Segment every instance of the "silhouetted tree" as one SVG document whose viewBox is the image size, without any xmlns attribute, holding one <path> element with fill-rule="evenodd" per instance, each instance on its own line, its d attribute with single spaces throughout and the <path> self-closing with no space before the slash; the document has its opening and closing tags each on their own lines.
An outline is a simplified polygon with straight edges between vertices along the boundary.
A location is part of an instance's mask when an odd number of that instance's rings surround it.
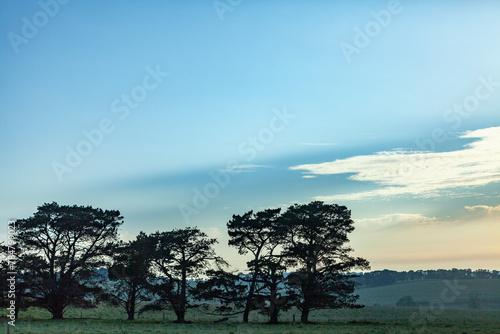
<svg viewBox="0 0 500 334">
<path fill-rule="evenodd" d="M 419 305 L 414 301 L 414 300 L 412 296 L 403 296 L 396 302 L 396 306 L 401 307 L 415 307 Z"/>
<path fill-rule="evenodd" d="M 157 232 L 147 237 L 154 247 L 152 254 L 152 266 L 153 272 L 160 276 L 153 288 L 153 292 L 159 297 L 148 309 L 153 309 L 157 307 L 161 308 L 168 303 L 177 316 L 177 323 L 185 323 L 185 314 L 188 309 L 201 306 L 193 300 L 196 295 L 195 284 L 187 281 L 202 277 L 208 270 L 219 269 L 227 263 L 216 255 L 213 246 L 217 240 L 208 236 L 197 228 L 188 227 L 183 229 L 177 229 L 167 232 Z"/>
<path fill-rule="evenodd" d="M 113 257 L 113 264 L 108 270 L 109 283 L 108 294 L 110 302 L 115 305 L 119 305 L 125 309 L 129 320 L 134 320 L 135 315 L 138 305 L 144 302 L 151 301 L 152 297 L 149 287 L 149 282 L 153 277 L 149 270 L 153 246 L 148 240 L 146 235 L 141 231 L 136 240 L 121 244 L 117 249 Z"/>
<path fill-rule="evenodd" d="M 381 271 L 373 271 L 367 274 L 365 278 L 365 281 L 368 286 L 376 287 L 379 286 L 389 285 L 395 283 L 397 279 L 397 273 L 398 272 L 385 269 Z"/>
<path fill-rule="evenodd" d="M 119 211 L 105 211 L 87 206 L 60 206 L 54 202 L 39 207 L 37 212 L 30 218 L 16 220 L 17 232 L 15 239 L 19 247 L 16 260 L 19 270 L 30 274 L 24 276 L 23 280 L 29 287 L 26 297 L 30 299 L 30 306 L 37 306 L 47 309 L 52 315 L 52 319 L 62 319 L 66 307 L 70 305 L 82 307 L 91 307 L 95 305 L 96 299 L 92 298 L 102 291 L 98 281 L 99 276 L 95 270 L 106 265 L 116 246 L 117 238 L 117 229 L 123 223 Z"/>
<path fill-rule="evenodd" d="M 209 277 L 204 280 L 199 280 L 196 285 L 195 293 L 195 298 L 198 300 L 212 303 L 212 305 L 208 304 L 204 304 L 204 313 L 215 315 L 233 315 L 242 313 L 241 309 L 244 307 L 246 299 L 247 285 L 241 281 L 239 276 L 233 273 L 228 272 L 218 269 L 220 270 L 210 270 L 205 273 Z"/>
<path fill-rule="evenodd" d="M 474 270 L 473 275 L 475 279 L 490 279 L 494 276 L 492 274 L 489 270 L 483 269 L 479 269 L 475 271 Z"/>
<path fill-rule="evenodd" d="M 468 299 L 468 304 L 470 309 L 479 309 L 481 306 L 481 301 L 479 295 L 479 293 L 475 292 L 469 292 Z"/>
<path fill-rule="evenodd" d="M 260 303 L 261 313 L 269 315 L 269 324 L 277 324 L 279 321 L 278 317 L 281 310 L 289 310 L 293 305 L 294 295 L 286 295 L 284 290 L 279 285 L 284 285 L 285 281 L 284 275 L 286 271 L 286 260 L 281 253 L 274 254 L 275 249 L 271 249 L 269 254 L 259 260 L 260 264 L 260 273 L 257 280 L 258 286 L 256 293 L 256 298 L 262 302 Z M 252 268 L 252 264 L 249 262 L 249 268 Z"/>
<path fill-rule="evenodd" d="M 14 316 L 17 320 L 18 316 L 19 310 L 26 310 L 30 305 L 29 300 L 26 295 L 29 287 L 25 279 L 31 274 L 25 271 L 15 270 L 16 275 L 8 274 L 13 271 L 10 269 L 8 261 L 5 259 L 0 259 L 0 307 L 14 309 Z M 2 246 L 2 254 L 6 254 L 8 250 Z M 14 300 L 14 304 L 10 303 Z M 13 286 L 14 290 L 11 290 Z"/>
<path fill-rule="evenodd" d="M 318 201 L 307 204 L 296 204 L 290 207 L 284 215 L 284 223 L 288 232 L 285 239 L 285 254 L 295 265 L 298 270 L 287 277 L 289 286 L 298 292 L 299 298 L 296 305 L 301 311 L 301 323 L 309 323 L 309 312 L 314 309 L 337 308 L 345 307 L 354 308 L 363 306 L 354 304 L 359 296 L 354 294 L 355 284 L 352 279 L 355 275 L 349 274 L 353 269 L 369 269 L 369 264 L 367 260 L 350 256 L 352 249 L 344 244 L 349 242 L 348 236 L 354 229 L 350 211 L 344 206 L 328 205 Z"/>
<path fill-rule="evenodd" d="M 17 318 L 18 313 L 19 309 L 17 301 L 18 295 L 17 279 L 17 275 L 9 275 L 8 272 L 10 272 L 8 262 L 5 257 L 7 248 L 4 249 L 3 246 L 0 245 L 2 251 L 0 261 L 0 307 L 3 309 L 7 309 L 8 317 L 11 313 L 11 309 L 13 309 L 14 317 Z M 13 300 L 15 304 L 11 304 L 11 300 Z M 11 291 L 11 285 L 14 288 Z"/>
<path fill-rule="evenodd" d="M 284 233 L 283 226 L 280 221 L 280 215 L 281 209 L 269 209 L 255 213 L 250 211 L 241 216 L 239 215 L 233 215 L 232 219 L 227 223 L 228 233 L 230 238 L 228 244 L 237 248 L 240 255 L 244 255 L 251 252 L 252 258 L 247 264 L 249 272 L 248 278 L 244 276 L 239 278 L 249 284 L 243 316 L 243 323 L 247 323 L 249 319 L 249 314 L 252 309 L 260 308 L 261 303 L 256 303 L 256 300 L 266 298 L 261 294 L 264 289 L 269 288 L 270 290 L 268 297 L 272 310 L 270 313 L 271 317 L 270 321 L 274 323 L 277 322 L 278 309 L 277 300 L 278 296 L 277 287 L 282 278 L 283 273 L 285 268 L 276 250 L 282 241 L 282 237 Z"/>
</svg>

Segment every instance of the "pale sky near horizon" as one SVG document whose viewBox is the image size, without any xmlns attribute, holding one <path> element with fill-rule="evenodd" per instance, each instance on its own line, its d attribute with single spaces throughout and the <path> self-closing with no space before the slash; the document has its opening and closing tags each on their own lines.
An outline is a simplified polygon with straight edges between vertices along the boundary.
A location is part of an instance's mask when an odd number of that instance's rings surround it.
<svg viewBox="0 0 500 334">
<path fill-rule="evenodd" d="M 42 1 L 0 2 L 0 126 L 1 220 L 0 241 L 6 238 L 8 219 L 30 217 L 42 203 L 73 204 L 120 210 L 125 219 L 120 234 L 127 240 L 141 231 L 150 232 L 196 225 L 221 241 L 216 250 L 238 270 L 246 266 L 237 251 L 228 247 L 225 225 L 232 215 L 318 200 L 350 207 L 356 228 L 350 238 L 354 254 L 370 260 L 373 269 L 404 270 L 466 268 L 500 269 L 500 56 L 500 3 L 496 1 L 382 1 L 332 2 L 234 0 L 178 2 L 170 1 Z"/>
</svg>

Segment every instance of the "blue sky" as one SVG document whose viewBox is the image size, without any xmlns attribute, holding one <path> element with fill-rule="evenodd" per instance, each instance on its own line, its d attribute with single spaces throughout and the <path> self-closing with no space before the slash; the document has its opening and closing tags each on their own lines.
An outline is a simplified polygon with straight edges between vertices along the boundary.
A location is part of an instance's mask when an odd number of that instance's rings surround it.
<svg viewBox="0 0 500 334">
<path fill-rule="evenodd" d="M 500 42 L 500 4 L 495 1 L 441 1 L 370 1 L 346 2 L 318 1 L 313 5 L 304 1 L 192 1 L 188 3 L 169 1 L 69 1 L 43 0 L 0 3 L 0 76 L 1 221 L 29 216 L 44 202 L 86 205 L 120 210 L 125 218 L 121 236 L 129 239 L 142 230 L 150 232 L 195 224 L 221 240 L 217 250 L 236 268 L 243 269 L 245 261 L 226 245 L 225 224 L 233 214 L 318 200 L 349 206 L 358 226 L 350 239 L 357 254 L 370 260 L 373 269 L 478 268 L 500 269 L 500 251 L 496 245 L 500 230 L 500 151 L 497 144 L 500 137 Z"/>
</svg>

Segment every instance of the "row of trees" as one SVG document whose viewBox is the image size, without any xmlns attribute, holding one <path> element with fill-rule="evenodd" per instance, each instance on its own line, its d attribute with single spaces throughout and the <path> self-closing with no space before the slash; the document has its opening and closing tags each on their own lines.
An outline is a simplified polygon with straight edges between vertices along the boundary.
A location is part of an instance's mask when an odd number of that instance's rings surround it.
<svg viewBox="0 0 500 334">
<path fill-rule="evenodd" d="M 423 280 L 439 280 L 470 279 L 500 279 L 500 271 L 480 269 L 474 271 L 470 269 L 458 269 L 454 268 L 449 270 L 442 269 L 432 270 L 401 271 L 401 272 L 391 270 L 371 271 L 373 272 L 362 273 L 354 279 L 359 287 L 373 287 L 393 284 L 397 282 L 401 282 Z"/>
<path fill-rule="evenodd" d="M 347 246 L 349 233 L 354 230 L 350 211 L 345 207 L 316 201 L 308 204 L 294 205 L 285 210 L 273 209 L 236 215 L 227 223 L 229 242 L 241 255 L 250 254 L 245 275 L 226 271 L 227 263 L 213 251 L 217 240 L 209 237 L 198 228 L 192 227 L 148 234 L 142 232 L 131 242 L 118 241 L 118 229 L 124 220 L 118 211 L 79 206 L 61 206 L 56 203 L 43 204 L 32 217 L 16 220 L 15 244 L 2 247 L 2 274 L 7 273 L 8 259 L 17 266 L 16 308 L 41 307 L 47 309 L 54 319 L 62 319 L 67 306 L 93 307 L 101 301 L 123 306 L 132 321 L 137 312 L 168 308 L 175 312 L 178 322 L 186 322 L 186 311 L 194 307 L 201 311 L 227 315 L 242 313 L 243 322 L 248 322 L 250 311 L 259 310 L 267 313 L 271 323 L 277 323 L 280 311 L 295 306 L 301 311 L 301 323 L 308 323 L 310 311 L 316 309 L 350 307 L 363 307 L 357 305 L 352 270 L 369 270 L 369 263 L 364 259 L 351 256 L 352 249 Z M 99 268 L 106 268 L 107 275 L 103 275 Z"/>
</svg>

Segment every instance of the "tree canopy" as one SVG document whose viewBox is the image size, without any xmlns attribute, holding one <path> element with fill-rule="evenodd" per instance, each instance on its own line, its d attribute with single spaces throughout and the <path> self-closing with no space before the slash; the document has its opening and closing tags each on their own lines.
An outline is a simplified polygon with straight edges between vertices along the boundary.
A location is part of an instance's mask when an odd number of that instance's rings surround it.
<svg viewBox="0 0 500 334">
<path fill-rule="evenodd" d="M 152 257 L 152 270 L 160 277 L 159 281 L 154 287 L 154 291 L 160 298 L 157 299 L 154 306 L 164 307 L 165 304 L 169 304 L 177 316 L 176 322 L 186 322 L 185 317 L 186 311 L 191 308 L 199 307 L 199 304 L 193 303 L 191 297 L 196 295 L 195 286 L 187 281 L 199 278 L 205 275 L 210 270 L 219 269 L 227 263 L 220 257 L 216 256 L 213 246 L 218 241 L 214 238 L 209 238 L 208 235 L 197 228 L 187 227 L 183 229 L 177 229 L 166 232 L 157 232 L 150 235 L 149 240 L 153 246 Z"/>
<path fill-rule="evenodd" d="M 278 308 L 274 306 L 276 300 L 270 299 L 271 294 L 276 298 L 277 291 L 277 286 L 281 278 L 277 272 L 285 268 L 279 265 L 278 254 L 275 249 L 280 245 L 283 228 L 280 219 L 280 215 L 281 209 L 269 209 L 256 213 L 250 211 L 241 216 L 236 214 L 227 224 L 228 232 L 230 238 L 228 244 L 238 249 L 239 254 L 243 254 L 251 253 L 251 260 L 247 262 L 247 268 L 250 274 L 249 278 L 242 277 L 241 279 L 249 283 L 249 287 L 243 314 L 243 322 L 247 323 L 249 318 L 249 314 L 252 309 L 260 308 L 259 299 L 268 299 L 273 308 L 273 316 L 271 322 L 277 322 L 277 316 Z M 263 296 L 263 290 L 267 288 L 272 290 L 269 296 Z"/>
<path fill-rule="evenodd" d="M 120 244 L 117 248 L 113 257 L 113 262 L 107 271 L 111 286 L 107 289 L 106 294 L 109 300 L 112 304 L 122 306 L 125 310 L 129 320 L 134 320 L 138 305 L 145 302 L 151 301 L 153 296 L 150 290 L 151 281 L 154 277 L 150 270 L 152 258 L 152 252 L 154 245 L 151 244 L 145 233 L 141 232 L 135 240 L 125 243 Z"/>
<path fill-rule="evenodd" d="M 95 301 L 91 296 L 97 296 L 101 290 L 97 282 L 98 277 L 94 269 L 105 266 L 107 259 L 113 255 L 117 242 L 117 230 L 123 221 L 119 211 L 97 209 L 90 206 L 60 206 L 54 202 L 39 207 L 32 217 L 16 220 L 17 232 L 15 239 L 19 248 L 17 263 L 21 270 L 29 274 L 24 276 L 24 280 L 30 286 L 26 296 L 31 300 L 31 306 L 37 306 L 47 309 L 52 315 L 53 319 L 62 319 L 65 308 L 70 305 L 85 307 L 91 307 Z"/>
<path fill-rule="evenodd" d="M 360 307 L 355 302 L 359 296 L 353 294 L 355 289 L 355 284 L 351 278 L 355 276 L 349 273 L 354 269 L 369 270 L 369 264 L 367 260 L 349 255 L 354 250 L 346 245 L 349 241 L 348 236 L 354 229 L 350 210 L 343 206 L 316 201 L 308 204 L 296 204 L 290 207 L 283 217 L 283 223 L 286 227 L 287 233 L 284 241 L 285 255 L 297 270 L 288 277 L 288 284 L 300 293 L 296 305 L 301 311 L 301 323 L 308 323 L 309 312 L 314 309 L 350 307 Z"/>
<path fill-rule="evenodd" d="M 186 311 L 195 308 L 220 314 L 243 314 L 243 322 L 248 322 L 250 311 L 257 310 L 268 315 L 270 323 L 278 323 L 279 312 L 295 305 L 301 312 L 301 323 L 309 323 L 310 310 L 349 307 L 363 307 L 356 303 L 358 296 L 354 294 L 355 285 L 353 269 L 369 270 L 368 260 L 352 256 L 348 236 L 354 229 L 350 210 L 343 206 L 316 201 L 308 204 L 294 204 L 284 211 L 278 208 L 236 215 L 227 223 L 228 243 L 242 255 L 249 255 L 245 273 L 226 272 L 227 263 L 213 250 L 217 241 L 195 226 L 147 234 L 141 231 L 135 240 L 127 242 L 119 241 L 116 233 L 123 220 L 119 211 L 98 209 L 87 206 L 61 206 L 54 202 L 39 207 L 32 217 L 16 221 L 18 233 L 15 237 L 17 262 L 20 271 L 16 297 L 21 308 L 36 306 L 48 309 L 54 319 L 62 319 L 66 306 L 93 307 L 100 301 L 107 301 L 125 308 L 128 320 L 134 320 L 135 314 L 157 309 L 172 309 L 179 323 L 187 322 Z M 102 274 L 103 267 L 107 269 L 107 275 Z"/>
</svg>

